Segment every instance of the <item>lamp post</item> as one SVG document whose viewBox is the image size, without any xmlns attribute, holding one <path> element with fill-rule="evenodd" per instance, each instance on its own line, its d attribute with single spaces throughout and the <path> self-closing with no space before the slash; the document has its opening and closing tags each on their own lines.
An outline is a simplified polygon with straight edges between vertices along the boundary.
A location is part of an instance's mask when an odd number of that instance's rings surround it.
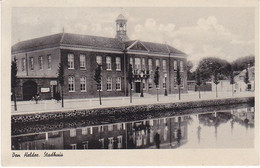
<svg viewBox="0 0 260 168">
<path fill-rule="evenodd" d="M 165 82 L 165 89 L 164 96 L 167 96 L 167 87 L 166 85 L 167 81 L 166 83 L 167 79 L 167 73 L 164 74 Z"/>
<path fill-rule="evenodd" d="M 141 93 L 140 97 L 144 97 L 143 92 L 143 79 L 144 75 L 143 71 L 140 72 L 141 86 Z"/>
</svg>

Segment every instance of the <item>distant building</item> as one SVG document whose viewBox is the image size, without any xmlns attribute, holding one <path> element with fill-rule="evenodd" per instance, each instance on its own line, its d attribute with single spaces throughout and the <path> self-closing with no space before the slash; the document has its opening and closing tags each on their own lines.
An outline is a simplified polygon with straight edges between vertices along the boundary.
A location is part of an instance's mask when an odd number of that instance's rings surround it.
<svg viewBox="0 0 260 168">
<path fill-rule="evenodd" d="M 253 66 L 254 67 L 249 67 L 248 70 L 249 83 L 247 85 L 244 81 L 246 74 L 246 69 L 245 69 L 239 73 L 239 74 L 234 77 L 235 85 L 234 90 L 235 88 L 235 92 L 250 91 L 254 91 L 255 89 L 255 67 Z"/>
<path fill-rule="evenodd" d="M 98 64 L 102 65 L 102 80 L 101 84 L 102 92 L 102 96 L 106 97 L 115 96 L 127 96 L 130 88 L 126 77 L 128 73 L 129 65 L 132 64 L 136 77 L 141 71 L 145 72 L 144 80 L 136 78 L 133 84 L 133 89 L 135 93 L 140 93 L 142 88 L 145 93 L 152 94 L 156 94 L 156 89 L 154 85 L 153 78 L 154 72 L 157 66 L 160 67 L 160 75 L 159 94 L 163 94 L 165 89 L 170 93 L 177 93 L 178 89 L 176 79 L 176 72 L 179 67 L 181 74 L 181 88 L 182 92 L 187 92 L 187 71 L 186 67 L 187 55 L 171 46 L 170 45 L 136 40 L 129 40 L 127 33 L 126 20 L 123 15 L 119 15 L 116 21 L 116 37 L 112 38 L 84 35 L 65 33 L 61 33 L 19 42 L 12 46 L 12 59 L 17 58 L 19 84 L 16 92 L 18 100 L 30 100 L 39 92 L 41 99 L 51 99 L 61 89 L 57 80 L 59 63 L 63 64 L 65 71 L 65 75 L 64 98 L 89 98 L 98 96 L 97 86 L 93 78 L 95 69 Z"/>
</svg>

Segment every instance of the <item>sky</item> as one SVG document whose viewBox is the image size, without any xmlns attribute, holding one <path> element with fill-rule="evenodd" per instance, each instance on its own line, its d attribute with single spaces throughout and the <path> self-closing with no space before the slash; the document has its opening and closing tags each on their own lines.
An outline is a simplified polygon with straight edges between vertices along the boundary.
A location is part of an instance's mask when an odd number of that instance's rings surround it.
<svg viewBox="0 0 260 168">
<path fill-rule="evenodd" d="M 12 10 L 12 44 L 29 39 L 63 32 L 63 27 L 65 32 L 72 33 L 110 37 L 115 37 L 116 31 L 116 27 L 115 20 L 119 14 L 123 14 L 127 20 L 127 34 L 131 40 L 140 40 L 153 42 L 166 43 L 184 52 L 188 55 L 188 59 L 195 65 L 203 58 L 212 56 L 224 59 L 230 62 L 243 56 L 254 55 L 255 20 L 254 15 L 254 8 L 244 7 L 190 7 L 134 7 L 128 8 L 94 7 L 60 8 L 52 7 L 28 8 L 30 7 L 23 8 L 19 7 Z"/>
</svg>

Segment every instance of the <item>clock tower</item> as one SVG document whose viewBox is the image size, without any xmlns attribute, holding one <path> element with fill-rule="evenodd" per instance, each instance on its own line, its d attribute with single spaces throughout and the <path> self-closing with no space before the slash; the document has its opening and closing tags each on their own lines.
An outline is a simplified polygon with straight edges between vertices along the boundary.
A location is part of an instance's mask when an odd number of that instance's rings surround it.
<svg viewBox="0 0 260 168">
<path fill-rule="evenodd" d="M 127 20 L 125 18 L 121 13 L 117 18 L 116 23 L 116 38 L 123 42 L 126 41 L 130 40 L 129 39 L 126 33 L 127 32 L 126 29 L 126 24 Z"/>
</svg>

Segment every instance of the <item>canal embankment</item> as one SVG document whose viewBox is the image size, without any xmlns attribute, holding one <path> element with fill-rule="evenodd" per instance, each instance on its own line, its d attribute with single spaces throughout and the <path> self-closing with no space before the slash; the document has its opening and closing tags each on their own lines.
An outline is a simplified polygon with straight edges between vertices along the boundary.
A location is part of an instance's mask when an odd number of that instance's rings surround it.
<svg viewBox="0 0 260 168">
<path fill-rule="evenodd" d="M 54 111 L 42 112 L 29 113 L 17 114 L 12 114 L 11 118 L 12 124 L 19 123 L 25 123 L 38 122 L 47 121 L 64 120 L 68 120 L 82 118 L 95 117 L 113 115 L 115 116 L 120 115 L 131 115 L 150 112 L 159 112 L 157 111 L 164 112 L 170 111 L 172 110 L 176 112 L 176 114 L 180 113 L 182 109 L 188 109 L 206 107 L 212 107 L 217 106 L 237 104 L 248 103 L 254 103 L 254 96 L 248 97 L 240 97 L 215 99 L 201 100 L 184 101 L 164 103 L 151 104 L 135 105 L 130 105 L 114 107 L 104 107 L 88 109 L 84 109 L 66 110 L 63 109 Z M 193 112 L 189 111 L 190 115 Z"/>
</svg>

